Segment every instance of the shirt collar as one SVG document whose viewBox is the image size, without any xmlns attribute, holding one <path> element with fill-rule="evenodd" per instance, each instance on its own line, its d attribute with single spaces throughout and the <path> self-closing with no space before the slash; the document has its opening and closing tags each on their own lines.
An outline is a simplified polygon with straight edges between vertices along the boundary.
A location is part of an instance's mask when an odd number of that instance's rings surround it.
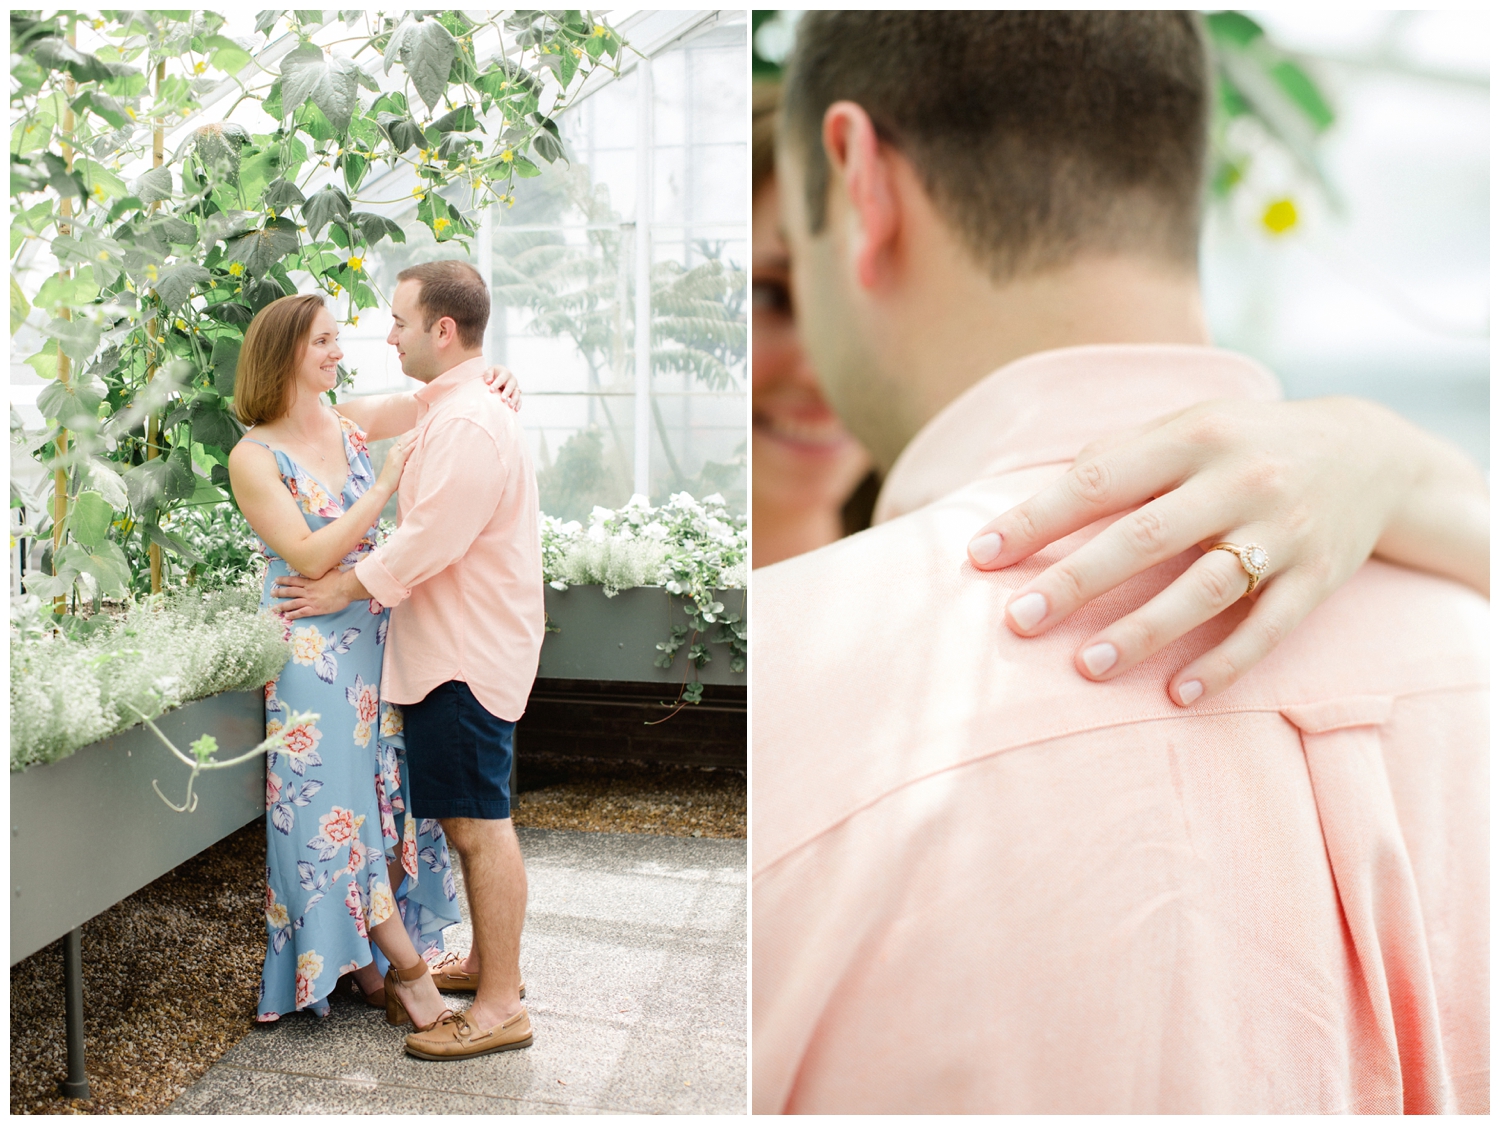
<svg viewBox="0 0 1500 1125">
<path fill-rule="evenodd" d="M 1277 400 L 1282 391 L 1273 373 L 1246 357 L 1212 347 L 1185 345 L 1094 345 L 1053 350 L 1026 356 L 991 373 L 947 406 L 918 433 L 898 457 L 879 496 L 873 519 L 877 524 L 918 509 L 975 480 L 1035 466 L 1071 461 L 1083 446 L 1099 437 L 1211 399 Z"/>
<path fill-rule="evenodd" d="M 420 403 L 429 408 L 459 386 L 480 377 L 488 365 L 483 357 L 476 357 L 464 361 L 449 369 L 430 382 L 415 391 L 414 396 Z"/>
</svg>

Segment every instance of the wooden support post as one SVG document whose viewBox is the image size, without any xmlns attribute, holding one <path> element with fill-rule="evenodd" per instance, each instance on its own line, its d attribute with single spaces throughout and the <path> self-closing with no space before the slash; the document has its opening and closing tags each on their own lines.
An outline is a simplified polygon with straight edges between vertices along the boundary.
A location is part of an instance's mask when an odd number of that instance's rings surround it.
<svg viewBox="0 0 1500 1125">
<path fill-rule="evenodd" d="M 162 587 L 162 564 L 161 547 L 157 542 L 151 542 L 148 548 L 151 590 L 153 594 L 159 593 Z M 147 460 L 156 459 L 160 454 L 160 419 L 154 414 L 148 416 L 146 422 Z M 159 114 L 154 116 L 153 139 L 153 168 L 161 167 L 164 157 L 164 128 Z M 149 348 L 153 355 L 157 355 L 158 324 L 154 317 L 148 321 Z M 155 92 L 158 100 L 165 75 L 165 60 L 157 63 Z M 153 379 L 159 364 L 153 361 L 148 368 L 147 382 Z M 154 212 L 158 204 L 153 202 L 150 209 Z"/>
<path fill-rule="evenodd" d="M 63 529 L 68 507 L 68 472 L 60 467 L 54 471 L 53 530 L 53 575 L 57 573 L 57 555 L 64 543 Z M 68 104 L 65 110 L 62 124 L 64 137 L 71 138 L 75 125 L 75 116 L 70 103 L 76 91 L 76 81 L 70 76 L 65 83 Z M 71 235 L 72 198 L 64 195 L 60 203 L 58 229 L 59 235 Z M 71 377 L 71 361 L 59 344 L 58 355 L 57 379 L 61 385 L 67 386 Z M 68 451 L 68 432 L 60 427 L 55 442 L 56 457 L 59 461 Z M 74 148 L 65 140 L 61 145 L 67 170 L 72 172 L 74 157 Z M 59 612 L 66 612 L 67 596 L 64 592 L 54 599 L 54 608 Z M 76 21 L 69 26 L 68 41 L 70 46 L 76 46 Z M 61 319 L 71 320 L 71 310 L 65 306 L 61 311 Z M 65 279 L 71 277 L 71 269 L 62 269 L 59 275 Z"/>
</svg>

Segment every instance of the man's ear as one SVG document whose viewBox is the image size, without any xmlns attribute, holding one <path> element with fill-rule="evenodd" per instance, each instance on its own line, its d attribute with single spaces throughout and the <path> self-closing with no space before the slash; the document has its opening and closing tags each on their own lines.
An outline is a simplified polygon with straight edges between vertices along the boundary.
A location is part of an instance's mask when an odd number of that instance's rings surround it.
<svg viewBox="0 0 1500 1125">
<path fill-rule="evenodd" d="M 456 322 L 450 317 L 440 317 L 437 322 L 437 336 L 435 342 L 436 346 L 440 348 L 451 345 L 457 338 L 457 331 Z"/>
<path fill-rule="evenodd" d="M 899 228 L 899 208 L 888 148 L 883 150 L 873 122 L 862 106 L 850 101 L 838 101 L 829 106 L 823 121 L 823 142 L 827 157 L 850 203 L 854 226 L 849 246 L 858 283 L 865 288 L 872 288 L 879 282 Z"/>
</svg>

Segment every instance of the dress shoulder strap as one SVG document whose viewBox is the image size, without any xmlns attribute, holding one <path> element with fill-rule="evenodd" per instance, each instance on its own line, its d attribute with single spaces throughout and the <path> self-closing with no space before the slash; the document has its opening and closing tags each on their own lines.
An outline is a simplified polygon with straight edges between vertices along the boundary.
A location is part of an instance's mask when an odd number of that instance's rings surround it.
<svg viewBox="0 0 1500 1125">
<path fill-rule="evenodd" d="M 242 435 L 240 440 L 259 445 L 273 452 L 275 452 L 267 443 Z"/>
</svg>

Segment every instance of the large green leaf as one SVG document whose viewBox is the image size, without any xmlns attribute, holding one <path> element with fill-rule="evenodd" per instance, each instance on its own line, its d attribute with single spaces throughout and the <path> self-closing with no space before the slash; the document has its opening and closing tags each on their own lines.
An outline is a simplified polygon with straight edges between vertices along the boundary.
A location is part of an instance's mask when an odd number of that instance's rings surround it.
<svg viewBox="0 0 1500 1125">
<path fill-rule="evenodd" d="M 251 55 L 235 42 L 221 35 L 210 35 L 204 41 L 204 47 L 209 50 L 209 61 L 217 68 L 231 74 L 235 74 L 251 61 Z"/>
<path fill-rule="evenodd" d="M 146 461 L 126 471 L 123 476 L 132 507 L 139 515 L 159 509 L 163 502 L 186 499 L 192 496 L 195 488 L 195 475 L 188 464 L 184 464 L 176 455 L 179 451 L 173 450 L 173 456 Z"/>
<path fill-rule="evenodd" d="M 475 130 L 477 126 L 474 110 L 472 106 L 465 104 L 453 110 L 434 121 L 432 127 L 440 133 L 459 132 L 466 132 Z"/>
<path fill-rule="evenodd" d="M 221 396 L 232 397 L 234 388 L 238 361 L 241 348 L 241 341 L 224 335 L 214 341 L 211 355 L 210 364 L 214 372 L 214 388 Z"/>
<path fill-rule="evenodd" d="M 69 528 L 76 541 L 91 549 L 96 548 L 106 541 L 114 516 L 114 511 L 98 492 L 84 491 L 75 498 L 69 517 Z"/>
<path fill-rule="evenodd" d="M 204 565 L 204 560 L 181 539 L 163 530 L 159 525 L 149 523 L 143 525 L 143 530 L 149 540 L 177 554 L 195 564 Z"/>
<path fill-rule="evenodd" d="M 78 51 L 61 38 L 50 37 L 39 40 L 30 47 L 27 54 L 32 60 L 47 69 L 65 71 L 79 82 L 104 81 L 112 77 L 112 72 L 104 63 L 93 55 Z"/>
<path fill-rule="evenodd" d="M 11 334 L 14 335 L 24 323 L 31 310 L 30 306 L 23 291 L 12 274 L 10 281 L 10 298 Z"/>
<path fill-rule="evenodd" d="M 318 46 L 307 43 L 290 52 L 282 61 L 282 118 L 286 117 L 309 99 L 341 133 L 346 132 L 357 103 L 358 82 L 355 64 L 345 59 L 329 56 Z"/>
<path fill-rule="evenodd" d="M 227 243 L 230 260 L 241 262 L 245 267 L 247 274 L 253 277 L 262 275 L 274 264 L 287 254 L 296 250 L 299 244 L 296 224 L 290 219 L 282 217 L 269 220 L 262 229 L 250 232 Z"/>
<path fill-rule="evenodd" d="M 131 188 L 133 194 L 145 204 L 170 199 L 173 193 L 173 181 L 170 169 L 166 167 L 158 167 L 143 173 Z"/>
<path fill-rule="evenodd" d="M 349 217 L 358 228 L 366 243 L 372 247 L 383 237 L 389 237 L 393 243 L 405 243 L 404 231 L 398 224 L 382 216 L 370 212 L 354 211 Z"/>
<path fill-rule="evenodd" d="M 194 289 L 207 283 L 211 277 L 210 271 L 192 262 L 184 262 L 161 272 L 153 288 L 166 311 L 173 312 L 179 308 Z"/>
<path fill-rule="evenodd" d="M 198 229 L 190 222 L 169 215 L 152 221 L 152 228 L 158 230 L 170 243 L 190 247 L 196 246 L 198 239 Z"/>
<path fill-rule="evenodd" d="M 124 182 L 118 175 L 92 159 L 80 156 L 75 159 L 74 171 L 78 173 L 91 196 L 96 199 L 116 199 L 125 196 L 127 192 Z"/>
<path fill-rule="evenodd" d="M 304 221 L 310 236 L 316 239 L 329 222 L 347 220 L 350 215 L 351 207 L 349 197 L 331 185 L 327 185 L 307 200 L 302 209 Z"/>
<path fill-rule="evenodd" d="M 100 327 L 91 320 L 83 317 L 71 320 L 55 319 L 49 322 L 46 331 L 48 335 L 56 339 L 65 354 L 75 361 L 81 361 L 90 357 L 97 348 L 101 334 Z"/>
<path fill-rule="evenodd" d="M 397 153 L 403 153 L 416 146 L 424 146 L 425 136 L 419 126 L 406 114 L 383 111 L 377 114 L 377 123 L 389 138 Z"/>
<path fill-rule="evenodd" d="M 222 405 L 223 400 L 217 394 L 200 394 L 193 400 L 188 413 L 188 420 L 192 428 L 193 440 L 205 446 L 216 446 L 227 451 L 238 441 L 242 431 Z"/>
<path fill-rule="evenodd" d="M 129 503 L 128 494 L 121 476 L 110 463 L 99 457 L 94 457 L 88 463 L 88 479 L 104 500 L 114 509 L 125 509 Z"/>
<path fill-rule="evenodd" d="M 430 111 L 435 109 L 447 92 L 449 76 L 457 51 L 457 42 L 451 33 L 436 19 L 409 16 L 394 31 L 385 55 L 385 73 L 389 73 L 393 60 L 399 57 L 419 95 Z"/>
<path fill-rule="evenodd" d="M 82 267 L 76 276 L 57 274 L 49 276 L 35 296 L 35 306 L 54 313 L 59 307 L 76 308 L 89 304 L 99 296 L 99 288 L 94 279 L 93 271 L 87 267 Z"/>
<path fill-rule="evenodd" d="M 282 178 L 279 178 L 267 185 L 261 199 L 262 206 L 279 210 L 294 206 L 300 206 L 306 202 L 306 198 L 295 184 Z"/>
</svg>

